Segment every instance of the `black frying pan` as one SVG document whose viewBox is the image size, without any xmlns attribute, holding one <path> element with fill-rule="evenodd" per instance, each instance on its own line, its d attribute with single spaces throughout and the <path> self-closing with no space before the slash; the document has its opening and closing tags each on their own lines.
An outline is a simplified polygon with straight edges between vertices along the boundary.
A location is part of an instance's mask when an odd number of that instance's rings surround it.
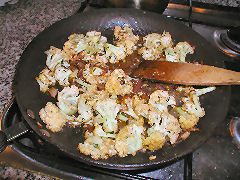
<svg viewBox="0 0 240 180">
<path fill-rule="evenodd" d="M 218 86 L 217 90 L 202 97 L 201 102 L 206 112 L 205 117 L 201 118 L 198 124 L 200 131 L 192 132 L 190 137 L 186 140 L 173 145 L 166 145 L 160 150 L 153 152 L 139 152 L 134 156 L 130 155 L 124 158 L 116 156 L 110 158 L 106 160 L 95 160 L 88 156 L 81 154 L 77 149 L 78 143 L 83 141 L 83 134 L 80 127 L 73 128 L 65 126 L 61 132 L 53 133 L 45 127 L 45 125 L 39 118 L 38 113 L 43 106 L 49 101 L 55 101 L 54 99 L 39 91 L 39 86 L 36 81 L 35 78 L 45 66 L 46 58 L 44 51 L 48 50 L 50 46 L 61 48 L 69 35 L 73 33 L 85 33 L 91 30 L 101 31 L 103 35 L 111 38 L 113 33 L 112 31 L 115 25 L 123 26 L 127 25 L 131 27 L 134 32 L 142 36 L 154 32 L 161 33 L 164 31 L 170 32 L 173 39 L 177 42 L 182 41 L 186 41 L 195 46 L 195 52 L 193 56 L 189 57 L 192 60 L 200 62 L 203 61 L 205 64 L 223 67 L 224 56 L 222 55 L 204 39 L 198 34 L 191 29 L 182 24 L 171 19 L 168 19 L 158 14 L 138 10 L 128 9 L 102 9 L 75 15 L 56 23 L 42 32 L 31 42 L 22 55 L 16 69 L 14 84 L 16 97 L 17 102 L 23 116 L 32 129 L 44 139 L 57 147 L 70 156 L 81 161 L 93 165 L 108 168 L 125 170 L 146 168 L 155 167 L 177 159 L 195 150 L 200 145 L 206 141 L 208 137 L 212 134 L 217 124 L 222 122 L 227 112 L 229 101 L 230 91 L 230 87 L 226 86 Z M 149 155 L 156 155 L 156 159 L 149 161 Z M 30 116 L 36 118 L 30 118 L 28 114 L 32 111 L 34 113 Z"/>
</svg>

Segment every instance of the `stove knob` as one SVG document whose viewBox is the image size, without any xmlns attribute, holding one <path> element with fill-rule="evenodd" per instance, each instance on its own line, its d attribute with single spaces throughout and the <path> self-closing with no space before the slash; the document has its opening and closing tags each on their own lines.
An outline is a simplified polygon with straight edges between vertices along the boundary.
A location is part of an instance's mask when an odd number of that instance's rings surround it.
<svg viewBox="0 0 240 180">
<path fill-rule="evenodd" d="M 0 152 L 3 152 L 6 148 L 8 144 L 7 139 L 7 138 L 6 134 L 2 131 L 0 131 Z"/>
</svg>

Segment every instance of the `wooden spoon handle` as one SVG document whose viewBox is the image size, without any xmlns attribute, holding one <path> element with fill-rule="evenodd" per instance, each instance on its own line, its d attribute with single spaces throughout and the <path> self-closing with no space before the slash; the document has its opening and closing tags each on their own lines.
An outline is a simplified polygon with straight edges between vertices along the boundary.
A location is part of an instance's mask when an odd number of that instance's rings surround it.
<svg viewBox="0 0 240 180">
<path fill-rule="evenodd" d="M 174 84 L 193 85 L 240 85 L 240 72 L 237 72 L 216 67 L 212 66 L 196 64 L 188 63 L 171 62 L 165 61 L 148 61 L 146 60 L 141 63 L 137 69 L 133 72 L 131 76 L 140 78 L 149 79 L 154 79 L 160 81 Z"/>
</svg>

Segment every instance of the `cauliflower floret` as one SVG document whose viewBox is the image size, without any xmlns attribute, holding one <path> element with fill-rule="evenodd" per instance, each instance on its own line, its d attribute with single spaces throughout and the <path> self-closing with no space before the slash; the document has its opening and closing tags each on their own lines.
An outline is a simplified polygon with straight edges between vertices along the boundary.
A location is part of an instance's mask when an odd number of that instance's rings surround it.
<svg viewBox="0 0 240 180">
<path fill-rule="evenodd" d="M 138 118 L 139 120 L 139 118 L 134 111 L 133 102 L 134 101 L 130 98 L 126 98 L 128 99 L 124 99 L 122 102 L 121 107 L 122 107 L 121 111 L 126 114 L 130 115 L 132 117 L 137 120 Z"/>
<path fill-rule="evenodd" d="M 64 65 L 68 67 L 69 66 L 68 62 L 70 58 L 70 56 L 68 55 L 63 51 L 62 50 L 55 47 L 51 46 L 49 50 L 45 52 L 47 55 L 46 65 L 47 65 L 50 70 L 54 72 L 54 70 L 58 67 L 62 65 Z"/>
<path fill-rule="evenodd" d="M 200 96 L 207 93 L 215 90 L 217 88 L 215 87 L 206 87 L 208 88 L 196 89 L 195 90 L 195 94 L 198 96 Z"/>
<path fill-rule="evenodd" d="M 78 43 L 84 38 L 84 35 L 82 34 L 73 34 L 68 37 L 69 40 L 64 43 L 64 45 L 63 50 L 68 54 L 71 56 L 73 56 L 77 54 L 78 53 L 77 48 Z"/>
<path fill-rule="evenodd" d="M 48 68 L 44 68 L 39 74 L 39 76 L 35 78 L 38 83 L 40 87 L 40 91 L 44 92 L 48 91 L 49 87 L 50 86 L 54 86 L 56 82 L 55 78 L 54 77 L 54 73 L 49 70 Z"/>
<path fill-rule="evenodd" d="M 151 151 L 154 151 L 162 148 L 166 141 L 165 136 L 164 134 L 158 131 L 156 131 L 152 133 L 151 132 L 150 136 L 145 139 L 144 138 L 143 145 L 146 149 L 147 149 Z"/>
<path fill-rule="evenodd" d="M 69 81 L 69 77 L 72 73 L 73 72 L 69 69 L 66 69 L 66 68 L 59 66 L 61 67 L 56 68 L 54 76 L 55 76 L 55 78 L 61 86 L 68 86 L 70 85 Z"/>
<path fill-rule="evenodd" d="M 39 113 L 40 118 L 42 119 L 45 124 L 46 122 L 46 127 L 52 131 L 52 132 L 56 132 L 60 131 L 65 124 L 68 120 L 67 118 L 60 110 L 57 106 L 50 102 L 48 102 L 45 107 L 46 108 L 42 108 Z"/>
<path fill-rule="evenodd" d="M 192 54 L 194 53 L 194 49 L 189 43 L 185 42 L 179 42 L 175 47 L 174 49 L 178 52 L 180 59 L 181 62 L 185 62 L 186 55 L 188 54 Z"/>
<path fill-rule="evenodd" d="M 94 62 L 96 62 L 96 55 L 101 56 L 105 54 L 104 49 L 104 47 L 107 42 L 107 38 L 103 36 L 101 36 L 101 33 L 96 31 L 91 31 L 86 33 L 86 36 L 81 39 L 80 40 L 78 43 L 76 48 L 75 49 L 77 53 L 81 53 L 83 56 L 83 60 L 89 62 L 89 61 Z M 98 61 L 101 60 L 100 56 L 99 58 L 98 56 Z M 103 64 L 105 60 L 106 59 L 104 59 Z"/>
<path fill-rule="evenodd" d="M 100 115 L 102 116 L 103 120 L 103 127 L 105 132 L 116 132 L 118 128 L 117 121 L 116 117 L 120 109 L 120 105 L 115 102 L 117 101 L 109 98 L 107 100 L 107 98 L 101 101 L 97 101 L 95 108 Z"/>
<path fill-rule="evenodd" d="M 158 109 L 158 110 L 162 112 L 167 112 L 168 110 L 167 111 L 167 106 L 172 105 L 170 106 L 175 106 L 176 104 L 175 98 L 174 97 L 169 95 L 168 91 L 158 90 L 155 91 L 150 95 L 149 104 L 154 107 Z"/>
<path fill-rule="evenodd" d="M 156 125 L 156 123 L 160 123 L 161 119 L 161 116 L 162 112 L 157 109 L 158 108 L 152 107 L 150 104 L 149 106 L 149 110 L 146 118 L 148 119 L 148 124 L 152 125 L 151 126 L 155 123 Z"/>
<path fill-rule="evenodd" d="M 116 63 L 120 61 L 125 59 L 126 55 L 126 54 L 125 50 L 126 51 L 125 47 L 121 45 L 122 46 L 115 46 L 111 44 L 108 44 L 108 42 L 105 46 L 106 53 L 106 57 L 108 58 L 110 63 Z"/>
<path fill-rule="evenodd" d="M 147 132 L 149 137 L 153 132 L 158 131 L 161 133 L 165 134 L 164 135 L 169 137 L 171 144 L 174 144 L 177 140 L 181 131 L 180 125 L 177 119 L 173 116 L 168 113 L 162 113 L 161 116 L 161 123 L 155 123 L 152 127 L 148 129 L 149 130 Z"/>
<path fill-rule="evenodd" d="M 177 88 L 177 91 L 182 92 L 188 95 L 190 95 L 192 93 L 197 94 L 195 95 L 200 96 L 207 93 L 215 90 L 217 88 L 215 87 L 208 87 L 200 89 L 196 89 L 191 86 L 186 87 L 180 86 Z"/>
<path fill-rule="evenodd" d="M 135 108 L 135 110 L 137 114 L 142 116 L 146 118 L 148 117 L 149 112 L 150 108 L 148 104 L 147 104 L 141 103 L 143 104 L 138 104 Z"/>
<path fill-rule="evenodd" d="M 138 126 L 134 124 L 130 124 L 122 128 L 119 132 L 116 137 L 116 142 L 115 147 L 118 152 L 120 157 L 124 157 L 128 155 L 129 154 L 135 155 L 138 150 L 142 149 L 142 134 L 144 129 L 143 126 Z"/>
<path fill-rule="evenodd" d="M 86 105 L 88 105 L 92 107 L 94 107 L 95 106 L 97 101 L 101 101 L 109 98 L 109 95 L 107 91 L 98 91 L 97 89 L 97 85 L 89 85 L 86 90 L 87 91 L 80 95 L 82 96 L 82 97 L 86 99 Z"/>
<path fill-rule="evenodd" d="M 90 66 L 88 63 L 85 67 L 84 71 L 83 72 L 83 76 L 86 80 L 88 83 L 93 84 L 99 84 L 106 83 L 106 81 L 110 73 L 111 72 L 104 73 L 104 72 L 101 68 L 97 67 L 90 67 Z"/>
<path fill-rule="evenodd" d="M 142 116 L 146 118 L 148 117 L 148 113 L 150 108 L 149 104 L 146 104 L 145 99 L 142 99 L 137 96 L 138 95 L 134 95 L 133 98 L 133 105 L 135 112 L 138 116 Z"/>
<path fill-rule="evenodd" d="M 186 97 L 182 97 L 182 100 L 183 104 L 181 108 L 184 111 L 186 111 L 186 113 L 191 114 L 197 117 L 197 119 L 204 116 L 205 114 L 204 108 L 202 108 L 199 100 L 199 96 L 200 96 L 207 93 L 212 91 L 216 89 L 215 87 L 209 87 L 201 89 L 195 89 L 192 87 L 181 87 L 181 86 L 177 88 L 177 91 L 185 93 L 187 95 Z"/>
<path fill-rule="evenodd" d="M 77 117 L 77 121 L 81 123 L 85 123 L 91 120 L 92 117 L 93 119 L 93 114 L 92 107 L 90 105 L 86 104 L 86 100 L 84 96 L 84 94 L 81 94 L 78 99 L 78 110 L 79 116 Z"/>
<path fill-rule="evenodd" d="M 174 47 L 170 47 L 166 48 L 165 52 L 165 56 L 167 61 L 176 62 L 185 62 L 186 55 L 188 54 L 192 54 L 194 53 L 194 49 L 189 43 L 185 42 L 180 42 L 173 48 Z"/>
<path fill-rule="evenodd" d="M 161 40 L 160 38 L 162 48 L 167 48 L 172 47 L 173 43 L 171 36 L 169 32 L 163 32 L 162 36 L 161 34 Z"/>
<path fill-rule="evenodd" d="M 179 54 L 174 48 L 170 47 L 165 49 L 165 53 L 166 61 L 175 62 L 179 62 L 180 60 L 180 55 Z"/>
<path fill-rule="evenodd" d="M 176 109 L 179 114 L 179 122 L 181 126 L 181 128 L 186 129 L 190 129 L 192 128 L 198 123 L 199 119 L 198 117 L 193 114 L 190 114 L 183 110 L 179 107 Z"/>
<path fill-rule="evenodd" d="M 101 125 L 97 125 L 94 130 L 93 132 L 94 136 L 107 137 L 115 138 L 116 136 L 116 134 L 108 133 L 104 132 L 104 131 Z"/>
<path fill-rule="evenodd" d="M 129 26 L 125 26 L 123 29 L 119 26 L 115 26 L 114 31 L 114 35 L 117 40 L 118 38 L 117 45 L 118 46 L 119 46 L 123 45 L 126 49 L 127 56 L 133 53 L 133 51 L 137 49 L 137 45 L 136 45 L 139 39 L 139 37 L 138 35 L 134 35 L 131 28 Z"/>
<path fill-rule="evenodd" d="M 79 143 L 78 148 L 80 152 L 86 155 L 91 155 L 92 158 L 96 160 L 99 159 L 107 159 L 107 158 L 117 154 L 117 152 L 114 147 L 115 141 L 109 138 L 102 137 L 98 136 L 92 136 L 85 140 L 84 145 L 83 143 Z"/>
<path fill-rule="evenodd" d="M 64 113 L 68 115 L 72 115 L 77 112 L 77 107 L 78 101 L 79 95 L 78 97 L 79 91 L 79 90 L 76 86 L 72 85 L 71 87 L 65 87 L 62 91 L 58 93 L 58 103 L 57 101 L 58 106 Z"/>
<path fill-rule="evenodd" d="M 188 97 L 183 97 L 182 100 L 184 103 L 182 107 L 182 109 L 186 111 L 191 114 L 193 114 L 198 117 L 203 117 L 205 114 L 204 108 L 202 108 L 200 103 L 199 98 L 193 91 Z"/>
<path fill-rule="evenodd" d="M 126 75 L 122 69 L 115 69 L 110 75 L 110 76 L 107 81 L 105 85 L 105 88 L 110 94 L 115 95 L 120 95 L 125 96 L 123 95 L 130 94 L 132 92 L 133 88 L 133 84 L 130 77 Z"/>
<path fill-rule="evenodd" d="M 162 46 L 161 45 L 161 40 L 162 36 L 161 35 L 156 33 L 151 33 L 153 34 L 148 34 L 147 36 L 143 37 L 143 42 L 144 40 L 143 46 L 139 51 L 138 53 L 142 55 L 145 60 L 155 60 L 159 58 L 163 50 Z"/>
<path fill-rule="evenodd" d="M 168 136 L 170 139 L 171 144 L 174 144 L 177 140 L 179 136 L 179 134 L 181 131 L 180 125 L 177 119 L 173 116 L 169 114 L 165 113 L 162 116 L 162 122 L 160 126 L 160 132 L 161 132 Z"/>
</svg>

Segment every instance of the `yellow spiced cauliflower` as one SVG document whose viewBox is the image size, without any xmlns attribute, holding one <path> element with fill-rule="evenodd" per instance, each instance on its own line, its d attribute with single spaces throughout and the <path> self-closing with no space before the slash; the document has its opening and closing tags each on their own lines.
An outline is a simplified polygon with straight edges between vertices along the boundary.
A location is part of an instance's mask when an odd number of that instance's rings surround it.
<svg viewBox="0 0 240 180">
<path fill-rule="evenodd" d="M 44 92 L 48 91 L 49 87 L 50 86 L 54 86 L 56 82 L 55 78 L 54 77 L 54 73 L 49 70 L 48 68 L 44 68 L 39 74 L 39 76 L 35 78 L 38 83 L 40 87 L 40 91 Z"/>
<path fill-rule="evenodd" d="M 116 132 L 118 127 L 117 122 L 117 121 L 116 117 L 120 109 L 120 105 L 116 103 L 116 100 L 108 98 L 101 101 L 98 101 L 95 106 L 95 110 L 102 116 L 103 126 L 105 132 Z"/>
<path fill-rule="evenodd" d="M 115 69 L 110 75 L 106 83 L 105 88 L 110 94 L 117 95 L 124 95 L 129 94 L 131 93 L 133 88 L 133 84 L 130 77 L 126 75 L 122 69 Z"/>
<path fill-rule="evenodd" d="M 57 106 L 50 102 L 48 102 L 45 107 L 46 108 L 42 108 L 39 113 L 40 118 L 44 121 L 43 122 L 47 124 L 47 128 L 54 132 L 56 132 L 60 131 L 65 124 L 69 119 L 65 116 L 63 112 L 61 112 L 59 108 Z"/>
<path fill-rule="evenodd" d="M 135 155 L 138 150 L 142 149 L 142 134 L 144 129 L 143 126 L 138 126 L 134 124 L 131 124 L 126 126 L 120 130 L 116 137 L 116 142 L 115 147 L 120 157 L 124 157 L 128 155 L 129 154 Z"/>
<path fill-rule="evenodd" d="M 47 53 L 46 67 L 40 73 L 36 80 L 40 87 L 40 91 L 52 93 L 51 89 L 56 90 L 56 95 L 51 97 L 57 97 L 56 105 L 49 101 L 45 107 L 40 110 L 39 115 L 42 120 L 48 129 L 54 132 L 60 131 L 66 123 L 73 126 L 82 126 L 85 139 L 78 146 L 79 152 L 89 156 L 94 159 L 106 159 L 112 156 L 117 155 L 123 157 L 130 155 L 135 155 L 139 151 L 155 151 L 161 149 L 166 142 L 177 143 L 179 139 L 185 139 L 189 136 L 191 131 L 195 130 L 200 118 L 204 116 L 205 112 L 200 102 L 200 96 L 215 90 L 215 87 L 210 87 L 199 89 L 189 86 L 180 86 L 163 84 L 135 78 L 131 78 L 126 70 L 129 67 L 136 66 L 133 56 L 137 57 L 141 56 L 146 60 L 161 60 L 181 62 L 186 62 L 186 55 L 194 53 L 194 48 L 186 42 L 179 42 L 175 45 L 169 32 L 163 32 L 162 34 L 154 33 L 148 34 L 142 39 L 137 35 L 133 33 L 132 29 L 128 26 L 123 27 L 117 26 L 114 29 L 114 38 L 112 43 L 98 31 L 90 31 L 85 34 L 73 34 L 68 37 L 68 41 L 64 43 L 63 49 L 59 49 L 51 46 Z M 154 159 L 154 156 L 149 159 Z"/>
<path fill-rule="evenodd" d="M 76 86 L 72 85 L 71 87 L 65 87 L 62 91 L 58 93 L 58 98 L 57 96 L 58 101 L 57 103 L 59 108 L 67 115 L 72 115 L 76 113 L 78 108 L 77 106 L 78 102 L 79 94 L 79 90 Z"/>
<path fill-rule="evenodd" d="M 126 54 L 129 55 L 133 53 L 137 48 L 137 43 L 139 39 L 139 37 L 138 35 L 134 35 L 131 28 L 128 26 L 126 26 L 122 28 L 120 26 L 116 26 L 114 29 L 114 35 L 117 40 L 117 46 L 121 47 L 125 47 L 126 51 Z"/>
<path fill-rule="evenodd" d="M 84 143 L 79 143 L 78 147 L 79 151 L 86 155 L 90 155 L 93 159 L 107 159 L 107 158 L 117 154 L 117 152 L 114 147 L 115 142 L 112 139 L 104 137 L 96 136 L 91 136 L 85 140 Z"/>
</svg>

